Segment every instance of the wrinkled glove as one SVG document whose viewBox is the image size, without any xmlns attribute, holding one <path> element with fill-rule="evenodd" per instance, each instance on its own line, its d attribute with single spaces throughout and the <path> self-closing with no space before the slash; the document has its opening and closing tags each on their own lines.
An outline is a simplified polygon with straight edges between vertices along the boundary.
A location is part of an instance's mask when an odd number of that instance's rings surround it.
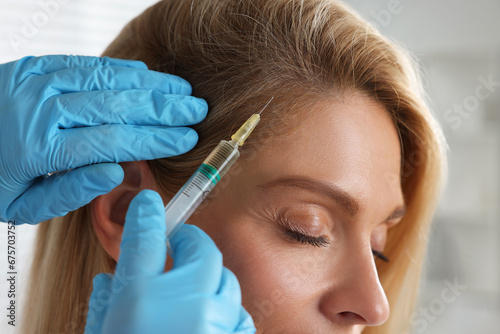
<svg viewBox="0 0 500 334">
<path fill-rule="evenodd" d="M 204 100 L 191 97 L 191 86 L 184 80 L 178 77 L 148 70 L 143 62 L 105 58 L 77 56 L 44 56 L 40 57 L 27 57 L 17 61 L 0 65 L 0 221 L 14 220 L 18 223 L 34 224 L 55 217 L 64 215 L 88 203 L 97 196 L 107 193 L 122 182 L 124 174 L 117 162 L 128 161 L 149 160 L 182 154 L 193 148 L 198 139 L 197 132 L 184 126 L 196 124 L 205 118 L 208 108 Z"/>
<path fill-rule="evenodd" d="M 93 291 L 90 299 L 85 334 L 138 334 L 142 333 L 193 334 L 223 334 L 228 333 L 251 334 L 256 331 L 250 316 L 241 305 L 241 294 L 239 284 L 234 274 L 222 265 L 222 255 L 209 236 L 200 229 L 192 225 L 185 225 L 169 240 L 172 247 L 174 264 L 172 269 L 165 273 L 164 268 L 167 255 L 165 214 L 162 200 L 158 193 L 150 190 L 143 190 L 131 201 L 126 217 L 119 257 L 114 275 L 108 274 L 100 274 L 95 277 L 93 283 Z"/>
</svg>

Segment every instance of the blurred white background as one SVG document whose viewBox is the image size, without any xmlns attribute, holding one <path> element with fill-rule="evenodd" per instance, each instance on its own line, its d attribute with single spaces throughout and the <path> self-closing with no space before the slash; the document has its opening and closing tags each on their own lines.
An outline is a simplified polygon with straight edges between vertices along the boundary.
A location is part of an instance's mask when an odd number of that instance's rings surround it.
<svg viewBox="0 0 500 334">
<path fill-rule="evenodd" d="M 414 53 L 421 63 L 432 109 L 442 124 L 449 144 L 450 167 L 448 184 L 434 224 L 421 300 L 413 319 L 412 333 L 442 334 L 497 333 L 500 327 L 500 49 L 500 0 L 373 0 L 369 1 L 347 0 L 350 5 L 387 35 L 403 44 Z M 99 55 L 126 23 L 155 1 L 151 0 L 0 0 L 0 64 L 28 55 L 65 54 Z M 22 298 L 31 258 L 30 252 L 36 226 L 19 226 L 16 235 L 18 284 L 17 290 L 21 305 L 16 315 L 22 315 Z M 8 301 L 6 280 L 7 265 L 5 255 L 0 262 L 0 309 L 5 311 Z M 7 250 L 7 225 L 0 225 L 0 253 Z M 0 333 L 18 333 L 7 322 L 3 311 L 1 312 Z"/>
</svg>

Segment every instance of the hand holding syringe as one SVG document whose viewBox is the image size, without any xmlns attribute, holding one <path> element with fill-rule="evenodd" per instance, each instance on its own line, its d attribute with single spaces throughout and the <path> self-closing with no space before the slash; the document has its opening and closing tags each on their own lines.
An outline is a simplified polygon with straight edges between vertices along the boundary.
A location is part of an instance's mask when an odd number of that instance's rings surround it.
<svg viewBox="0 0 500 334">
<path fill-rule="evenodd" d="M 245 141 L 254 129 L 260 120 L 260 114 L 269 104 L 273 98 L 271 99 L 258 114 L 253 114 L 232 137 L 230 141 L 222 140 L 203 162 L 197 170 L 171 200 L 165 208 L 167 229 L 167 242 L 187 220 L 234 163 L 240 155 L 238 147 L 243 145 Z"/>
</svg>

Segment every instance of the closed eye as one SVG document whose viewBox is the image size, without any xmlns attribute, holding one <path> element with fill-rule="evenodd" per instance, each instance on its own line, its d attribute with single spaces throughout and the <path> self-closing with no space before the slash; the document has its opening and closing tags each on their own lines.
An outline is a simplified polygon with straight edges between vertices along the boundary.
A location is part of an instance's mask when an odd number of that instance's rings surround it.
<svg viewBox="0 0 500 334">
<path fill-rule="evenodd" d="M 310 236 L 296 231 L 290 230 L 287 229 L 283 234 L 292 240 L 293 240 L 303 244 L 307 244 L 318 247 L 324 247 L 329 246 L 330 242 L 326 236 L 322 236 L 318 237 Z"/>
<path fill-rule="evenodd" d="M 389 261 L 388 257 L 381 252 L 377 251 L 372 249 L 372 252 L 374 256 L 380 259 L 385 262 L 389 262 Z"/>
</svg>

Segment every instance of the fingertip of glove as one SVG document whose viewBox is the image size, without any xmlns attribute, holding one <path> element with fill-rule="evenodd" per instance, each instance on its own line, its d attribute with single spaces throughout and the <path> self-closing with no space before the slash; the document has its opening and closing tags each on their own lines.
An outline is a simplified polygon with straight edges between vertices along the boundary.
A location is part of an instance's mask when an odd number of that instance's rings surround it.
<svg viewBox="0 0 500 334">
<path fill-rule="evenodd" d="M 117 185 L 121 184 L 123 182 L 124 176 L 124 171 L 122 167 L 119 164 L 115 163 L 103 163 L 102 169 L 104 173 L 108 176 L 109 180 Z"/>
<path fill-rule="evenodd" d="M 197 226 L 188 224 L 184 224 L 170 240 L 172 246 L 172 250 L 175 254 L 176 250 L 180 247 L 184 248 L 184 246 L 179 246 L 187 241 L 190 245 L 194 245 L 198 248 L 206 250 L 213 248 L 214 250 L 218 250 L 215 244 L 211 238 L 201 229 Z"/>
<path fill-rule="evenodd" d="M 208 112 L 209 106 L 208 108 L 208 104 L 206 100 L 202 98 L 196 98 L 196 100 L 198 103 L 200 107 L 200 109 L 199 110 L 203 112 L 204 116 L 203 118 L 205 118 Z"/>
<path fill-rule="evenodd" d="M 204 120 L 206 117 L 208 113 L 208 108 L 209 110 L 208 104 L 205 99 L 199 98 L 195 98 L 195 99 L 197 106 L 196 110 L 197 112 L 197 116 L 196 123 L 198 123 Z"/>
<path fill-rule="evenodd" d="M 131 204 L 137 205 L 152 206 L 158 205 L 158 202 L 161 202 L 162 200 L 161 196 L 156 191 L 148 189 L 145 189 L 141 191 L 132 199 Z"/>
<path fill-rule="evenodd" d="M 126 216 L 126 221 L 124 233 L 128 235 L 134 234 L 144 230 L 153 230 L 164 235 L 166 231 L 165 214 L 163 202 L 161 196 L 155 191 L 147 189 L 144 189 L 135 196 L 130 203 Z"/>
<path fill-rule="evenodd" d="M 182 136 L 180 136 L 176 146 L 179 150 L 183 152 L 183 153 L 189 151 L 195 147 L 199 139 L 198 133 L 194 130 L 190 128 L 184 127 L 182 128 L 178 128 L 180 132 L 183 132 Z"/>
<path fill-rule="evenodd" d="M 91 166 L 79 167 L 82 169 L 83 175 L 85 175 L 87 181 L 94 185 L 93 188 L 98 189 L 105 190 L 109 191 L 117 186 L 123 182 L 124 176 L 124 172 L 122 168 L 119 164 L 113 163 L 99 163 L 101 164 L 89 165 Z"/>
<path fill-rule="evenodd" d="M 112 275 L 110 274 L 104 273 L 100 273 L 93 278 L 93 289 L 95 289 L 103 286 L 109 284 L 109 283 L 111 280 L 110 276 Z"/>
<path fill-rule="evenodd" d="M 240 321 L 236 330 L 239 333 L 252 334 L 256 333 L 256 330 L 254 322 L 251 316 L 246 309 L 242 306 L 241 305 L 240 312 Z"/>
</svg>

